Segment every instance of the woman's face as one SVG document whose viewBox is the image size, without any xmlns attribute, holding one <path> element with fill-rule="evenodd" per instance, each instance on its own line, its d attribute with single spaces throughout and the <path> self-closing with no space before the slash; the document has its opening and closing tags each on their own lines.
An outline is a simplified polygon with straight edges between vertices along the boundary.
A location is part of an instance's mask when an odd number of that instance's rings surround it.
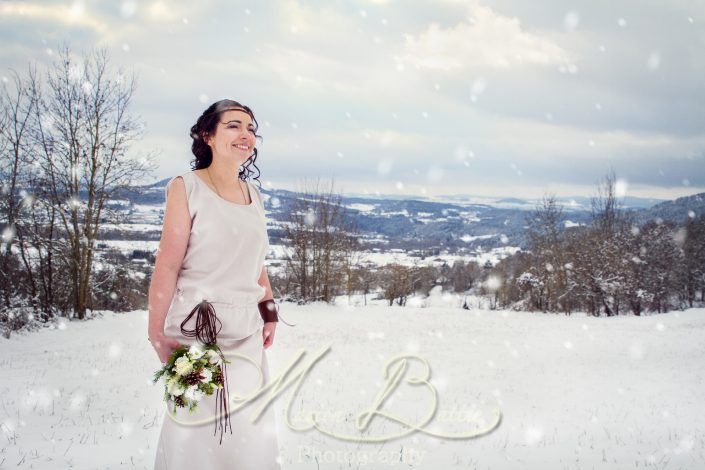
<svg viewBox="0 0 705 470">
<path fill-rule="evenodd" d="M 254 126 L 250 116 L 247 112 L 236 110 L 230 110 L 223 113 L 213 135 L 206 138 L 206 143 L 211 147 L 214 159 L 219 158 L 234 159 L 238 165 L 242 164 L 252 155 L 256 142 Z"/>
</svg>

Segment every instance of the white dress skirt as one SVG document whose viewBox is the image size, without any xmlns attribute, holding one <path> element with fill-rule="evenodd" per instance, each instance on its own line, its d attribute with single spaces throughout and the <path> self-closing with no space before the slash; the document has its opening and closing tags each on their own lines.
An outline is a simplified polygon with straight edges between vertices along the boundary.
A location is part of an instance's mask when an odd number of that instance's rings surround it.
<svg viewBox="0 0 705 470">
<path fill-rule="evenodd" d="M 272 402 L 253 424 L 251 418 L 258 409 L 263 397 L 233 412 L 233 403 L 231 402 L 230 424 L 226 426 L 220 443 L 221 429 L 216 429 L 215 416 L 215 395 L 203 397 L 196 412 L 191 414 L 184 408 L 178 408 L 175 415 L 170 408 L 166 412 L 158 444 L 155 467 L 160 470 L 213 469 L 279 469 L 276 422 Z M 269 381 L 268 365 L 262 345 L 261 329 L 249 337 L 220 345 L 224 355 L 230 362 L 227 366 L 227 379 L 230 396 L 250 397 L 259 387 L 260 380 Z M 262 379 L 253 362 L 262 368 Z M 240 355 L 246 356 L 252 360 L 244 359 Z M 228 355 L 235 352 L 239 355 Z"/>
<path fill-rule="evenodd" d="M 221 434 L 222 412 L 217 411 L 216 394 L 203 397 L 195 413 L 190 413 L 187 408 L 174 408 L 172 401 L 165 403 L 165 412 L 157 447 L 155 470 L 232 469 L 280 470 L 276 419 L 273 402 L 252 422 L 255 414 L 266 399 L 265 394 L 244 405 L 238 399 L 253 395 L 270 380 L 267 358 L 263 345 L 262 329 L 263 323 L 256 305 L 266 292 L 258 283 L 269 244 L 262 196 L 254 184 L 248 183 L 251 205 L 238 204 L 221 198 L 192 171 L 179 176 L 184 179 L 192 224 L 188 247 L 177 280 L 177 288 L 165 319 L 164 334 L 188 346 L 199 343 L 195 337 L 184 335 L 182 328 L 193 331 L 196 315 L 186 322 L 187 315 L 203 300 L 210 302 L 220 323 L 217 342 L 227 361 L 225 377 L 229 394 L 229 421 Z"/>
</svg>

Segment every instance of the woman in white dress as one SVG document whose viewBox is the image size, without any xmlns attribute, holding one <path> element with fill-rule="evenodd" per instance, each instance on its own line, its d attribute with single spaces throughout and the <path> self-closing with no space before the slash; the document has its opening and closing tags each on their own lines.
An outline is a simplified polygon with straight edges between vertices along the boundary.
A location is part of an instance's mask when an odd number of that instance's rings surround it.
<svg viewBox="0 0 705 470">
<path fill-rule="evenodd" d="M 264 260 L 269 245 L 263 203 L 259 189 L 248 180 L 257 155 L 257 122 L 250 108 L 232 100 L 221 100 L 207 108 L 192 128 L 193 170 L 173 178 L 166 186 L 167 197 L 161 239 L 149 292 L 149 317 L 148 336 L 161 362 L 165 363 L 176 346 L 196 344 L 207 334 L 215 338 L 229 364 L 224 369 L 225 389 L 230 396 L 248 397 L 270 379 L 265 349 L 272 345 L 278 319 Z M 190 414 L 186 408 L 177 408 L 173 413 L 173 403 L 168 403 L 157 447 L 155 469 L 174 470 L 201 468 L 218 469 L 280 469 L 275 414 L 270 405 L 253 424 L 249 414 L 242 410 L 223 412 L 223 402 L 214 394 L 201 399 L 196 413 Z"/>
</svg>

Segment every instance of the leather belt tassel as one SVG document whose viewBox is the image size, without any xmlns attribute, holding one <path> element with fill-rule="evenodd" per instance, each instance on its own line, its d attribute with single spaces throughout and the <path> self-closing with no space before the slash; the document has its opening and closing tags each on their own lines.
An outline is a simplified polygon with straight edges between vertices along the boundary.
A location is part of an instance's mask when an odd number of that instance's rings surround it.
<svg viewBox="0 0 705 470">
<path fill-rule="evenodd" d="M 202 344 L 215 347 L 221 359 L 221 369 L 222 375 L 221 382 L 223 386 L 216 391 L 215 422 L 214 436 L 220 428 L 221 433 L 220 440 L 221 446 L 224 432 L 229 426 L 232 435 L 232 428 L 230 418 L 226 359 L 217 344 L 217 335 L 222 328 L 222 322 L 218 319 L 212 303 L 204 299 L 194 308 L 180 325 L 182 334 L 186 337 L 196 337 Z M 196 325 L 194 329 L 190 330 L 185 328 L 186 323 L 196 314 Z M 216 330 L 216 322 L 218 325 Z"/>
</svg>

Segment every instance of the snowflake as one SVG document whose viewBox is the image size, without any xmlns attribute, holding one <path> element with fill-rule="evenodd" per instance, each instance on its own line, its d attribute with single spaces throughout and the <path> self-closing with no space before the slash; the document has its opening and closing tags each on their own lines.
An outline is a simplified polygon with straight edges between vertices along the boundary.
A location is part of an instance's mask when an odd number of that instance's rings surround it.
<svg viewBox="0 0 705 470">
<path fill-rule="evenodd" d="M 541 428 L 537 426 L 530 426 L 526 429 L 525 436 L 525 440 L 527 445 L 532 446 L 536 444 L 542 440 L 543 436 L 543 432 Z"/>
<path fill-rule="evenodd" d="M 570 11 L 565 15 L 563 23 L 564 28 L 569 31 L 573 31 L 578 27 L 580 19 L 578 13 L 574 11 Z"/>
<path fill-rule="evenodd" d="M 110 345 L 109 350 L 109 356 L 114 358 L 120 356 L 122 352 L 122 345 L 119 343 L 114 343 Z"/>
<path fill-rule="evenodd" d="M 126 1 L 122 3 L 120 10 L 122 17 L 127 19 L 135 15 L 137 8 L 137 3 L 133 1 Z"/>
</svg>

